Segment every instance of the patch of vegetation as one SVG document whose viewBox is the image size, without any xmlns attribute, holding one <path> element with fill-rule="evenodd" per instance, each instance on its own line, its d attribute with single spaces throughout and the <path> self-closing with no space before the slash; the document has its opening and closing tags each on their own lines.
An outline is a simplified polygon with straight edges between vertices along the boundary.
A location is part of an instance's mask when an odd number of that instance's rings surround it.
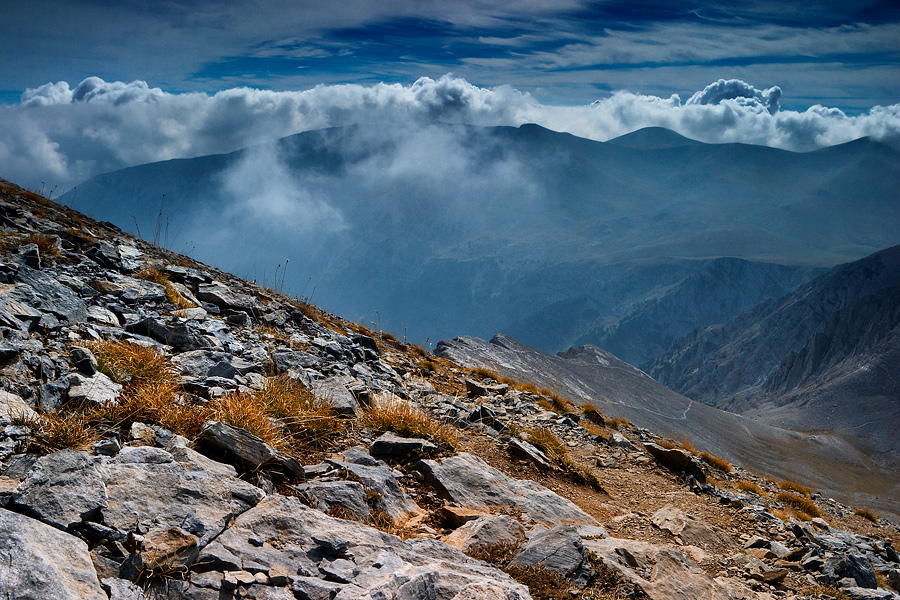
<svg viewBox="0 0 900 600">
<path fill-rule="evenodd" d="M 575 462 L 570 455 L 566 447 L 549 429 L 543 428 L 526 429 L 527 441 L 542 450 L 550 460 L 554 461 L 566 470 L 577 483 L 588 485 L 596 490 L 606 492 L 600 481 L 591 470 Z"/>
<path fill-rule="evenodd" d="M 699 457 L 705 462 L 711 466 L 724 472 L 729 473 L 733 471 L 732 465 L 722 458 L 715 456 L 707 452 L 700 452 Z"/>
<path fill-rule="evenodd" d="M 54 236 L 50 236 L 40 233 L 30 233 L 21 243 L 21 245 L 35 244 L 38 248 L 41 259 L 47 261 L 51 261 L 60 257 L 61 253 L 58 244 L 58 238 Z"/>
<path fill-rule="evenodd" d="M 605 420 L 601 412 L 594 406 L 588 403 L 583 403 L 578 407 L 581 409 L 581 413 L 583 417 L 592 423 L 601 426 L 605 426 Z"/>
<path fill-rule="evenodd" d="M 811 489 L 799 483 L 793 481 L 787 480 L 789 481 L 781 481 L 776 484 L 783 490 L 796 493 L 804 496 L 809 497 L 812 493 Z"/>
<path fill-rule="evenodd" d="M 524 566 L 518 566 L 510 565 L 502 569 L 514 579 L 528 588 L 533 600 L 571 600 L 572 596 L 569 591 L 572 584 L 562 575 L 540 564 Z"/>
<path fill-rule="evenodd" d="M 70 411 L 60 410 L 46 413 L 33 418 L 13 418 L 13 424 L 25 426 L 31 431 L 27 441 L 27 450 L 41 454 L 47 454 L 65 449 L 78 450 L 88 449 L 92 443 L 100 439 L 98 434 L 91 427 L 83 411 Z"/>
<path fill-rule="evenodd" d="M 878 524 L 878 516 L 872 511 L 868 509 L 855 509 L 854 514 L 872 522 Z"/>
<path fill-rule="evenodd" d="M 736 487 L 742 491 L 756 494 L 762 497 L 766 496 L 764 491 L 756 484 L 752 482 L 745 480 L 740 480 L 735 483 L 735 487 Z"/>
<path fill-rule="evenodd" d="M 803 496 L 789 492 L 781 492 L 776 495 L 775 500 L 790 508 L 795 514 L 804 515 L 810 518 L 822 517 L 821 511 L 813 501 Z"/>
<path fill-rule="evenodd" d="M 605 421 L 605 425 L 610 428 L 616 430 L 628 429 L 632 427 L 631 423 L 627 419 L 620 417 L 614 418 L 607 418 Z"/>
<path fill-rule="evenodd" d="M 157 268 L 145 268 L 136 274 L 136 277 L 163 286 L 167 300 L 180 309 L 194 308 L 196 305 L 185 298 L 180 294 L 170 281 L 165 272 Z"/>
<path fill-rule="evenodd" d="M 380 432 L 391 431 L 402 436 L 425 438 L 436 442 L 440 442 L 454 448 L 458 443 L 458 438 L 453 428 L 431 417 L 421 408 L 409 402 L 390 395 L 378 395 L 364 411 L 359 421 L 360 426 Z"/>
</svg>

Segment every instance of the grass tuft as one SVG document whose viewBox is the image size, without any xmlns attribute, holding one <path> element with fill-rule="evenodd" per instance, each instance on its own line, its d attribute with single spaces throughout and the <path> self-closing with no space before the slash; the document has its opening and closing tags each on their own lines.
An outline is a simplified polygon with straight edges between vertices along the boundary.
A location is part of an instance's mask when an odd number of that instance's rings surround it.
<svg viewBox="0 0 900 600">
<path fill-rule="evenodd" d="M 28 439 L 28 449 L 43 455 L 65 449 L 80 450 L 89 448 L 92 443 L 100 439 L 96 431 L 92 429 L 83 411 L 54 411 L 32 418 L 13 419 L 13 424 L 27 426 L 31 433 Z"/>
<path fill-rule="evenodd" d="M 440 442 L 455 448 L 458 443 L 457 435 L 453 429 L 428 415 L 423 409 L 409 402 L 394 396 L 385 394 L 381 394 L 376 396 L 371 403 L 364 411 L 360 419 L 361 426 L 380 432 L 391 431 L 403 436 L 421 437 Z"/>
<path fill-rule="evenodd" d="M 805 515 L 811 518 L 822 517 L 821 511 L 813 501 L 803 496 L 788 492 L 781 492 L 776 495 L 775 500 L 790 508 L 796 514 Z"/>
<path fill-rule="evenodd" d="M 155 283 L 164 287 L 167 300 L 180 309 L 193 308 L 197 306 L 182 296 L 175 288 L 164 271 L 156 268 L 145 268 L 136 274 L 137 278 Z"/>
<path fill-rule="evenodd" d="M 732 465 L 722 458 L 715 456 L 707 452 L 700 452 L 699 457 L 708 464 L 726 473 L 729 473 L 733 471 Z"/>
<path fill-rule="evenodd" d="M 752 482 L 744 480 L 740 480 L 735 483 L 735 486 L 742 491 L 750 493 L 753 493 L 762 497 L 766 497 L 765 492 L 756 484 Z"/>
<path fill-rule="evenodd" d="M 789 481 L 782 481 L 777 484 L 781 489 L 786 491 L 793 492 L 808 497 L 813 493 L 811 489 L 796 482 L 787 480 Z"/>
<path fill-rule="evenodd" d="M 872 511 L 868 509 L 855 509 L 854 514 L 872 522 L 878 524 L 878 516 Z"/>
</svg>

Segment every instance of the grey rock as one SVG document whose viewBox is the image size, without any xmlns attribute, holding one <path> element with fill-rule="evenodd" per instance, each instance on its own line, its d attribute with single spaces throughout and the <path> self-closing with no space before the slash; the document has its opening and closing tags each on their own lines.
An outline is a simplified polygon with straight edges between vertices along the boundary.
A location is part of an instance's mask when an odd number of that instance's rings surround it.
<svg viewBox="0 0 900 600">
<path fill-rule="evenodd" d="M 109 594 L 109 600 L 149 600 L 144 593 L 143 589 L 129 581 L 117 578 L 105 578 L 101 580 L 103 588 L 107 590 Z"/>
<path fill-rule="evenodd" d="M 465 382 L 467 393 L 470 398 L 491 395 L 504 395 L 508 390 L 509 385 L 503 384 L 493 385 L 480 383 L 466 377 Z"/>
<path fill-rule="evenodd" d="M 49 525 L 62 529 L 78 524 L 83 520 L 99 520 L 101 510 L 107 506 L 107 499 L 102 462 L 96 457 L 81 451 L 64 450 L 40 458 L 32 467 L 24 481 L 19 485 L 13 496 L 14 502 Z"/>
<path fill-rule="evenodd" d="M 842 587 L 841 591 L 850 598 L 861 600 L 895 600 L 900 597 L 899 595 L 889 590 L 878 588 L 875 589 L 852 586 Z"/>
<path fill-rule="evenodd" d="M 532 481 L 511 478 L 490 466 L 481 459 L 467 453 L 440 460 L 423 460 L 418 463 L 417 468 L 442 496 L 461 506 L 489 512 L 491 507 L 517 507 L 529 518 L 535 522 L 553 526 L 563 524 L 584 524 L 597 525 L 597 521 L 570 502 L 544 487 Z"/>
<path fill-rule="evenodd" d="M 302 372 L 306 368 L 320 369 L 322 366 L 322 360 L 315 356 L 309 353 L 295 350 L 289 351 L 277 351 L 272 354 L 272 360 L 277 372 L 282 373 L 292 371 Z"/>
<path fill-rule="evenodd" d="M 583 542 L 587 551 L 595 554 L 608 567 L 612 569 L 626 580 L 640 587 L 651 600 L 693 600 L 700 598 L 707 600 L 733 600 L 734 596 L 705 573 L 685 554 L 668 546 L 659 546 L 635 540 L 628 540 L 613 538 L 604 539 L 587 539 Z"/>
<path fill-rule="evenodd" d="M 550 460 L 540 449 L 526 441 L 515 438 L 511 438 L 508 447 L 511 452 L 526 457 L 543 468 L 548 469 L 553 469 L 554 467 Z"/>
<path fill-rule="evenodd" d="M 497 417 L 494 411 L 485 406 L 480 406 L 471 412 L 466 418 L 470 423 L 482 423 L 499 432 L 508 432 L 509 428 L 501 421 Z"/>
<path fill-rule="evenodd" d="M 614 446 L 619 447 L 626 449 L 632 449 L 632 442 L 621 433 L 619 432 L 613 432 L 613 433 L 610 439 L 610 444 Z"/>
<path fill-rule="evenodd" d="M 385 432 L 372 443 L 369 450 L 372 456 L 401 457 L 418 456 L 432 456 L 438 452 L 437 446 L 431 442 L 427 440 L 419 438 L 410 438 L 398 436 L 392 432 Z"/>
<path fill-rule="evenodd" d="M 263 369 L 262 365 L 245 360 L 229 353 L 209 350 L 196 350 L 180 353 L 173 357 L 173 362 L 180 372 L 187 375 L 206 377 L 220 377 L 232 379 L 237 375 L 243 375 L 253 372 L 261 372 Z"/>
<path fill-rule="evenodd" d="M 109 600 L 101 587 L 86 544 L 82 540 L 30 518 L 0 508 L 0 564 L 4 565 L 0 570 L 0 587 L 10 600 Z"/>
<path fill-rule="evenodd" d="M 125 447 L 115 458 L 103 459 L 107 473 L 106 485 L 107 506 L 103 511 L 104 523 L 121 531 L 143 533 L 154 527 L 179 527 L 198 538 L 198 544 L 201 548 L 222 531 L 233 518 L 259 502 L 265 495 L 260 489 L 236 478 L 206 470 L 190 459 L 180 462 L 171 454 L 159 448 L 143 447 Z"/>
<path fill-rule="evenodd" d="M 525 541 L 525 531 L 521 523 L 506 515 L 499 515 L 495 516 L 483 516 L 464 524 L 443 539 L 448 545 L 458 548 L 464 552 L 474 549 L 502 545 L 510 545 L 517 546 Z"/>
<path fill-rule="evenodd" d="M 197 289 L 196 297 L 201 300 L 212 304 L 224 309 L 243 311 L 251 314 L 255 314 L 259 312 L 260 306 L 256 299 L 250 296 L 232 291 L 229 287 L 219 282 L 215 281 L 207 284 L 200 284 Z"/>
<path fill-rule="evenodd" d="M 40 311 L 44 313 L 50 313 L 61 319 L 73 322 L 83 321 L 86 315 L 86 306 L 83 300 L 70 288 L 60 283 L 50 274 L 23 266 L 19 269 L 16 279 L 17 283 L 10 293 L 11 298 Z"/>
<path fill-rule="evenodd" d="M 9 423 L 15 420 L 35 421 L 38 417 L 38 414 L 20 396 L 0 389 L 0 423 Z"/>
<path fill-rule="evenodd" d="M 588 583 L 594 572 L 580 536 L 576 528 L 572 526 L 558 526 L 549 530 L 539 533 L 530 539 L 528 543 L 512 560 L 511 565 L 519 566 L 542 565 L 572 580 L 574 584 L 583 587 Z"/>
<path fill-rule="evenodd" d="M 327 462 L 352 474 L 353 478 L 359 481 L 368 489 L 377 493 L 378 497 L 374 503 L 376 507 L 381 509 L 396 522 L 402 521 L 418 513 L 420 509 L 416 504 L 403 490 L 389 468 L 382 465 L 373 466 L 329 460 Z"/>
<path fill-rule="evenodd" d="M 229 462 L 233 462 L 243 468 L 256 469 L 263 467 L 272 468 L 280 468 L 285 475 L 301 479 L 305 479 L 305 472 L 302 466 L 293 458 L 277 451 L 258 437 L 242 429 L 220 422 L 210 421 L 205 424 L 195 440 L 195 446 L 200 452 L 216 458 L 223 455 Z"/>
<path fill-rule="evenodd" d="M 643 445 L 647 452 L 666 468 L 677 473 L 686 473 L 695 477 L 699 483 L 706 484 L 706 476 L 698 460 L 690 453 L 684 450 L 676 448 L 668 449 L 653 443 L 646 442 Z"/>
<path fill-rule="evenodd" d="M 686 514 L 678 508 L 672 505 L 667 505 L 652 514 L 651 521 L 654 525 L 673 534 L 681 537 L 687 544 L 710 546 L 720 546 L 733 544 L 733 542 L 725 531 L 717 527 L 708 524 L 704 521 L 691 515 Z"/>
<path fill-rule="evenodd" d="M 122 385 L 113 381 L 105 374 L 97 372 L 91 377 L 86 377 L 80 373 L 73 373 L 68 376 L 69 383 L 68 396 L 71 401 L 103 405 L 116 401 L 122 390 Z"/>
<path fill-rule="evenodd" d="M 319 509 L 323 511 L 330 511 L 335 507 L 339 507 L 338 511 L 345 511 L 359 521 L 366 521 L 370 515 L 370 508 L 366 500 L 366 488 L 360 483 L 353 481 L 313 481 L 294 486 L 295 490 L 309 499 Z"/>
<path fill-rule="evenodd" d="M 299 575 L 294 581 L 293 589 L 298 598 L 332 598 L 337 584 L 317 579 L 323 568 L 350 582 L 340 587 L 336 597 L 407 598 L 425 597 L 436 598 L 525 600 L 529 596 L 526 588 L 495 568 L 467 557 L 459 551 L 435 540 L 419 539 L 405 541 L 359 523 L 331 518 L 293 498 L 272 495 L 236 519 L 234 523 L 202 552 L 197 562 L 212 570 L 239 563 L 245 570 L 266 572 L 278 564 Z M 324 534 L 349 542 L 344 558 L 327 557 L 315 539 Z M 417 594 L 426 580 L 428 593 L 423 596 Z M 255 546 L 247 541 L 251 538 L 262 545 Z M 347 561 L 352 567 L 336 561 Z"/>
<path fill-rule="evenodd" d="M 136 322 L 126 325 L 125 330 L 129 332 L 149 337 L 159 342 L 173 347 L 176 351 L 181 352 L 202 349 L 210 345 L 203 335 L 199 334 L 186 325 L 175 320 L 165 321 L 151 317 L 147 317 Z"/>
<path fill-rule="evenodd" d="M 80 372 L 88 377 L 92 377 L 97 371 L 97 360 L 91 351 L 87 348 L 79 346 L 73 346 L 70 351 L 70 356 L 73 366 Z"/>
<path fill-rule="evenodd" d="M 373 457 L 363 446 L 354 446 L 342 452 L 341 455 L 345 462 L 369 466 L 386 466 L 386 463 Z"/>
<path fill-rule="evenodd" d="M 330 377 L 321 382 L 318 382 L 314 385 L 313 390 L 317 397 L 321 398 L 327 401 L 331 404 L 338 415 L 349 417 L 355 416 L 359 410 L 359 405 L 353 394 L 349 391 L 348 386 L 353 384 L 355 381 L 352 377 L 339 376 L 337 377 Z"/>
<path fill-rule="evenodd" d="M 90 320 L 100 324 L 115 328 L 120 328 L 120 322 L 117 316 L 113 312 L 102 306 L 93 305 L 86 308 L 87 318 Z"/>
<path fill-rule="evenodd" d="M 21 258 L 24 265 L 33 269 L 41 269 L 41 261 L 39 249 L 38 245 L 31 243 L 33 244 L 27 244 L 22 246 L 17 249 L 17 255 Z"/>
<path fill-rule="evenodd" d="M 843 556 L 838 556 L 828 559 L 823 566 L 823 572 L 832 582 L 836 582 L 844 578 L 851 578 L 855 581 L 857 586 L 863 588 L 878 588 L 878 582 L 871 564 L 866 557 L 855 554 L 848 554 Z"/>
</svg>

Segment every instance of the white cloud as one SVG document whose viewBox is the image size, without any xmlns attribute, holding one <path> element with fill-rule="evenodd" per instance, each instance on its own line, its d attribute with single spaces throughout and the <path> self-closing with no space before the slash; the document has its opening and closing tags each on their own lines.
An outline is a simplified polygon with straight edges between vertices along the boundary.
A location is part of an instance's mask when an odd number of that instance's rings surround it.
<svg viewBox="0 0 900 600">
<path fill-rule="evenodd" d="M 199 93 L 172 94 L 142 82 L 107 82 L 92 76 L 71 89 L 67 82 L 51 83 L 25 92 L 19 105 L 0 106 L 0 155 L 4 177 L 25 185 L 35 185 L 42 181 L 65 188 L 95 174 L 146 162 L 226 152 L 307 130 L 358 123 L 383 123 L 385 128 L 443 122 L 483 125 L 515 125 L 532 122 L 557 130 L 602 141 L 648 126 L 666 127 L 693 138 L 709 142 L 741 142 L 804 151 L 868 136 L 900 145 L 900 104 L 874 108 L 858 116 L 849 116 L 837 109 L 815 105 L 804 111 L 779 110 L 780 88 L 759 89 L 740 80 L 718 80 L 684 102 L 676 95 L 666 98 L 620 91 L 587 106 L 566 107 L 543 105 L 527 94 L 507 86 L 492 88 L 477 87 L 460 78 L 449 75 L 436 79 L 422 78 L 412 84 L 322 85 L 304 91 L 278 92 L 236 87 L 211 95 Z"/>
</svg>

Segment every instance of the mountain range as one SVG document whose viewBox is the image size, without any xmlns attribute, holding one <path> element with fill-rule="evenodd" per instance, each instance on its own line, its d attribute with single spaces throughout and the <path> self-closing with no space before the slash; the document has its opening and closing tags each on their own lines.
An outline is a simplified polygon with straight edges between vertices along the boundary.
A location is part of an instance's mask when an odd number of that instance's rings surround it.
<svg viewBox="0 0 900 600">
<path fill-rule="evenodd" d="M 307 132 L 230 154 L 189 158 L 138 166 L 95 177 L 60 198 L 77 209 L 270 286 L 309 297 L 326 308 L 421 343 L 464 334 L 487 337 L 500 330 L 550 353 L 586 343 L 596 343 L 635 365 L 651 361 L 697 327 L 717 324 L 787 293 L 836 264 L 860 258 L 900 241 L 900 205 L 896 201 L 896 182 L 900 180 L 900 153 L 868 138 L 803 154 L 744 144 L 702 144 L 661 128 L 644 129 L 603 144 L 534 126 L 502 127 L 364 125 Z"/>
</svg>

